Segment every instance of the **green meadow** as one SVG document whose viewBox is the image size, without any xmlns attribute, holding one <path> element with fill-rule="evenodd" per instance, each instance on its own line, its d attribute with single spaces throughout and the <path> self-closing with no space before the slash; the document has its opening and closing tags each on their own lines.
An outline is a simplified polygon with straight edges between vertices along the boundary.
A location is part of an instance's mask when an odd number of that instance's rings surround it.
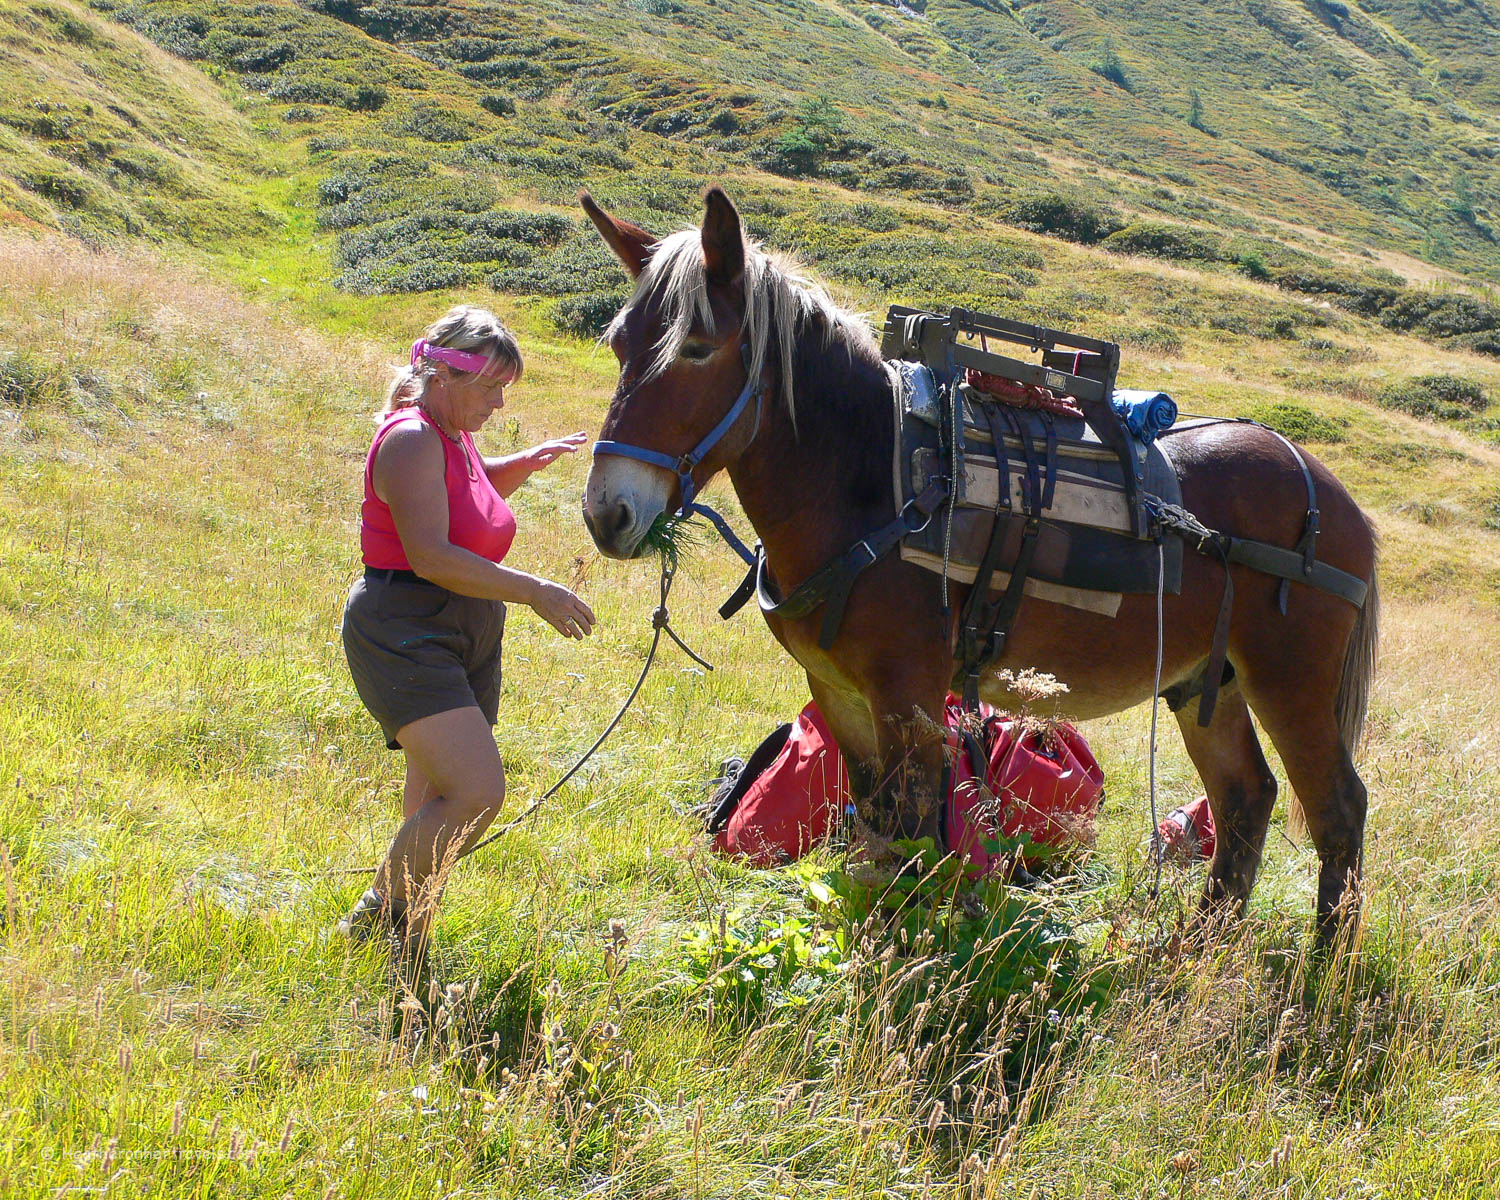
<svg viewBox="0 0 1500 1200">
<path fill-rule="evenodd" d="M 617 1197 L 1489 1197 L 1500 1152 L 1500 704 L 1500 248 L 1500 75 L 1493 3 L 1254 0 L 1227 6 L 978 0 L 607 0 L 585 4 L 0 0 L 0 661 L 0 1189 L 6 1196 Z M 673 625 L 714 671 L 663 645 L 638 700 L 590 765 L 522 826 L 456 868 L 437 928 L 428 993 L 393 992 L 385 959 L 331 934 L 395 828 L 401 774 L 349 682 L 337 626 L 357 565 L 359 474 L 385 375 L 428 320 L 459 299 L 487 302 L 521 333 L 528 372 L 480 438 L 491 452 L 598 425 L 615 384 L 615 359 L 594 341 L 626 287 L 573 200 L 582 185 L 623 216 L 663 231 L 695 221 L 707 182 L 726 186 L 758 240 L 801 256 L 847 305 L 878 320 L 888 302 L 967 305 L 1119 339 L 1127 384 L 1165 387 L 1187 411 L 1254 416 L 1298 439 L 1347 483 L 1383 536 L 1384 640 L 1360 768 L 1371 792 L 1364 924 L 1337 955 L 1310 948 L 1316 856 L 1279 807 L 1249 915 L 1210 944 L 1180 938 L 1203 868 L 1171 866 L 1149 898 L 1146 708 L 1085 726 L 1109 782 L 1093 852 L 1055 867 L 1039 892 L 984 888 L 886 925 L 830 849 L 799 868 L 759 873 L 712 857 L 692 812 L 710 775 L 804 705 L 806 683 L 753 613 L 717 619 L 739 563 L 706 536 L 685 552 L 671 599 Z M 575 455 L 517 492 L 517 565 L 574 584 L 600 617 L 592 640 L 568 644 L 526 610 L 511 614 L 499 728 L 513 814 L 567 769 L 624 699 L 650 646 L 656 567 L 601 559 L 578 516 L 587 459 Z M 1163 811 L 1200 794 L 1174 730 L 1162 729 L 1157 775 Z"/>
</svg>

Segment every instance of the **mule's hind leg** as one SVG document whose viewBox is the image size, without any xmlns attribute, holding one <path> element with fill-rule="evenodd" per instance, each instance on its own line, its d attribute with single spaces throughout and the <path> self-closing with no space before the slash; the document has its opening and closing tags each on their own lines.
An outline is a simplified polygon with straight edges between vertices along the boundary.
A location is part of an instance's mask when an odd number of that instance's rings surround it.
<svg viewBox="0 0 1500 1200">
<path fill-rule="evenodd" d="M 1197 702 L 1186 706 L 1176 715 L 1189 755 L 1205 786 L 1216 830 L 1216 847 L 1201 905 L 1206 915 L 1239 914 L 1247 901 L 1260 864 L 1268 824 L 1277 793 L 1276 781 L 1263 755 L 1244 696 L 1232 682 L 1221 690 L 1213 718 L 1208 728 L 1199 727 Z"/>
<path fill-rule="evenodd" d="M 1320 859 L 1317 911 L 1320 939 L 1327 941 L 1338 931 L 1342 920 L 1352 920 L 1358 913 L 1358 889 L 1367 805 L 1367 791 L 1354 767 L 1331 703 L 1309 705 L 1309 698 L 1320 695 L 1318 688 L 1285 686 L 1268 689 L 1247 678 L 1245 685 L 1251 703 L 1283 761 L 1290 783 L 1302 805 L 1309 832 Z M 1331 687 L 1321 694 L 1332 695 Z"/>
</svg>

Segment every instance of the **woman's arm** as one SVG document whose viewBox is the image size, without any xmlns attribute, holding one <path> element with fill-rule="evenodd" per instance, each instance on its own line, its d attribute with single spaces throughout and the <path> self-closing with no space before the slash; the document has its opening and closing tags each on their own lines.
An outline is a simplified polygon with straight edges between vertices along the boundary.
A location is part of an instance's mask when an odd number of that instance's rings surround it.
<svg viewBox="0 0 1500 1200">
<path fill-rule="evenodd" d="M 509 497 L 532 473 L 549 465 L 563 455 L 575 452 L 586 441 L 586 435 L 580 432 L 558 439 L 551 440 L 512 455 L 484 458 L 484 465 L 486 473 L 491 483 L 502 497 Z"/>
<path fill-rule="evenodd" d="M 384 437 L 373 464 L 372 479 L 376 495 L 388 505 L 411 570 L 426 580 L 459 594 L 526 604 L 566 636 L 580 638 L 590 632 L 595 618 L 587 604 L 562 585 L 492 562 L 448 541 L 448 500 L 444 477 L 444 452 L 439 432 L 429 426 L 412 423 L 397 426 Z"/>
</svg>

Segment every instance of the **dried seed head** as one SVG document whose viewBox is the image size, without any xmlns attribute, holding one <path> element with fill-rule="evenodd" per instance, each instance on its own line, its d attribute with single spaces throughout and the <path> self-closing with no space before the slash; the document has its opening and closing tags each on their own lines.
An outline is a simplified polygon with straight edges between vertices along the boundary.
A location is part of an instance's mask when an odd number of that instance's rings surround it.
<svg viewBox="0 0 1500 1200">
<path fill-rule="evenodd" d="M 289 1117 L 287 1121 L 281 1138 L 278 1147 L 280 1153 L 285 1154 L 290 1148 L 295 1127 L 295 1117 Z"/>
<path fill-rule="evenodd" d="M 253 1075 L 257 1073 L 260 1065 L 260 1052 L 258 1048 L 253 1048 L 250 1054 L 248 1064 L 248 1072 Z"/>
<path fill-rule="evenodd" d="M 122 1073 L 129 1073 L 133 1063 L 133 1046 L 127 1041 L 121 1043 L 118 1052 L 118 1066 Z"/>
<path fill-rule="evenodd" d="M 445 1000 L 450 1007 L 455 1007 L 466 998 L 468 987 L 463 983 L 456 983 L 448 985 L 444 992 Z"/>
<path fill-rule="evenodd" d="M 626 924 L 623 920 L 616 918 L 608 921 L 608 932 L 611 943 L 618 949 L 623 946 L 628 937 Z"/>
<path fill-rule="evenodd" d="M 1173 1156 L 1169 1161 L 1172 1168 L 1182 1175 L 1186 1175 L 1196 1168 L 1198 1164 L 1197 1156 L 1189 1151 L 1183 1151 Z"/>
<path fill-rule="evenodd" d="M 179 1137 L 182 1131 L 184 1115 L 184 1109 L 182 1101 L 178 1100 L 174 1107 L 171 1126 L 171 1134 L 173 1138 Z"/>
</svg>

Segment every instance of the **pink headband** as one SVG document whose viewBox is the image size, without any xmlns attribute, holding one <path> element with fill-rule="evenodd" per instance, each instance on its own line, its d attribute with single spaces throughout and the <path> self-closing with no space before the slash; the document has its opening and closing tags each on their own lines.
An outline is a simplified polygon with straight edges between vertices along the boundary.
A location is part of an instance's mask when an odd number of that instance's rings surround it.
<svg viewBox="0 0 1500 1200">
<path fill-rule="evenodd" d="M 410 363 L 414 368 L 421 359 L 440 361 L 460 370 L 476 374 L 482 374 L 491 361 L 487 355 L 450 348 L 430 345 L 426 339 L 418 339 L 412 346 Z M 497 364 L 495 374 L 501 373 L 502 368 Z"/>
</svg>

